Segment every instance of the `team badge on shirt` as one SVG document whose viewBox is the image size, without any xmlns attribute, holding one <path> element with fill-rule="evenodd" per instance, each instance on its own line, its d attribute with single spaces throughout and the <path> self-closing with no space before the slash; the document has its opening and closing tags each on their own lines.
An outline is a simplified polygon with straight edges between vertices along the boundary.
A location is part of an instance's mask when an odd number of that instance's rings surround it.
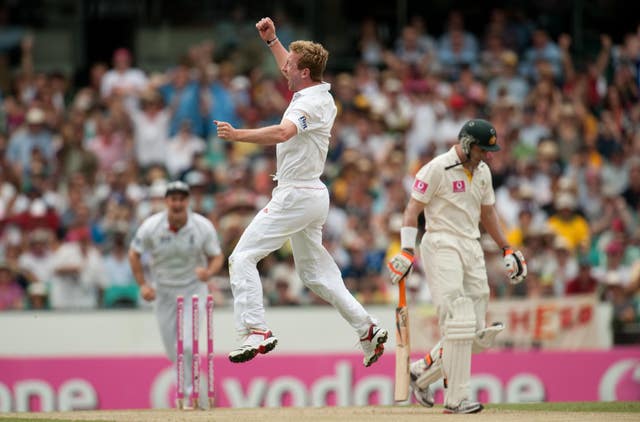
<svg viewBox="0 0 640 422">
<path fill-rule="evenodd" d="M 466 190 L 465 185 L 465 181 L 463 180 L 456 180 L 458 181 L 453 181 L 453 191 L 454 193 L 465 192 Z"/>
<path fill-rule="evenodd" d="M 303 130 L 307 129 L 308 125 L 306 116 L 304 115 L 303 115 L 298 118 L 298 119 L 300 123 L 301 127 Z"/>
<path fill-rule="evenodd" d="M 428 185 L 427 183 L 417 179 L 415 179 L 413 186 L 413 190 L 419 193 L 424 194 L 426 191 L 428 187 Z"/>
</svg>

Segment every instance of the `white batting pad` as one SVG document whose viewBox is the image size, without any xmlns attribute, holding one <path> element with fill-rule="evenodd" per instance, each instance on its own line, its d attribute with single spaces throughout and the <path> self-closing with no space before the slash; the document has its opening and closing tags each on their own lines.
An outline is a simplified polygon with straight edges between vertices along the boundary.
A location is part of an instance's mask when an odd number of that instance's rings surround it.
<svg viewBox="0 0 640 422">
<path fill-rule="evenodd" d="M 469 298 L 461 297 L 452 302 L 450 314 L 444 324 L 443 359 L 443 371 L 447 380 L 447 388 L 445 396 L 445 405 L 455 409 L 463 399 L 468 399 L 471 362 L 472 345 L 475 337 L 475 328 L 476 324 L 473 303 Z"/>
<path fill-rule="evenodd" d="M 411 372 L 419 377 L 414 381 L 419 388 L 425 388 L 439 380 L 443 376 L 442 371 L 442 362 L 441 355 L 442 339 L 433 347 L 429 353 L 432 361 L 431 365 L 427 368 L 424 358 L 416 361 L 411 364 Z"/>
<path fill-rule="evenodd" d="M 414 383 L 420 388 L 425 388 L 439 380 L 442 375 L 442 360 L 440 350 L 443 343 L 441 339 L 433 348 L 430 352 L 432 360 L 432 364 L 427 368 L 423 358 L 411 364 L 411 372 L 419 376 Z M 472 353 L 479 353 L 494 346 L 496 336 L 505 328 L 503 323 L 498 322 L 488 327 L 476 332 L 473 340 Z"/>
</svg>

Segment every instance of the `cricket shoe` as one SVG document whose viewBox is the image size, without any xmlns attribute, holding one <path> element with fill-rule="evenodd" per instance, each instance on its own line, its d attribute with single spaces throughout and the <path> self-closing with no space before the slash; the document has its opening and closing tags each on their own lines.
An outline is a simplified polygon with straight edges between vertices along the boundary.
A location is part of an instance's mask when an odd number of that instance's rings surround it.
<svg viewBox="0 0 640 422">
<path fill-rule="evenodd" d="M 372 324 L 369 328 L 366 335 L 360 338 L 360 343 L 365 355 L 363 361 L 364 366 L 368 367 L 378 360 L 378 358 L 384 353 L 384 344 L 388 338 L 388 330 L 381 328 L 374 324 Z"/>
<path fill-rule="evenodd" d="M 274 336 L 270 330 L 264 331 L 256 330 L 252 330 L 239 348 L 229 353 L 229 361 L 236 363 L 246 362 L 254 358 L 258 353 L 265 354 L 273 350 L 278 342 L 277 338 Z"/>
<path fill-rule="evenodd" d="M 469 399 L 463 399 L 459 405 L 455 407 L 451 407 L 447 405 L 445 405 L 443 413 L 448 414 L 467 414 L 478 413 L 483 409 L 483 405 L 481 403 L 468 400 Z"/>
</svg>

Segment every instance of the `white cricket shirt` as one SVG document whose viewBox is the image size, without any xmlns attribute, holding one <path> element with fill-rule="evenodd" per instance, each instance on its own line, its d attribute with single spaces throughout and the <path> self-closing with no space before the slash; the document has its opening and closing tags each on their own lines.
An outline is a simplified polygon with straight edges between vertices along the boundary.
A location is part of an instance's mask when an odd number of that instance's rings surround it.
<svg viewBox="0 0 640 422">
<path fill-rule="evenodd" d="M 436 157 L 419 170 L 414 180 L 411 196 L 415 199 L 426 204 L 424 213 L 426 221 L 425 228 L 427 232 L 444 232 L 466 238 L 478 239 L 480 235 L 479 226 L 481 209 L 481 205 L 493 205 L 495 201 L 490 169 L 486 163 L 481 162 L 475 170 L 470 180 L 462 165 L 445 170 L 445 168 L 460 162 L 454 146 L 449 151 Z"/>
<path fill-rule="evenodd" d="M 297 134 L 287 141 L 277 144 L 277 180 L 282 181 L 305 181 L 318 180 L 323 172 L 329 145 L 331 130 L 337 111 L 333 97 L 329 92 L 331 85 L 327 83 L 317 85 L 303 89 L 295 93 L 282 118 L 293 122 L 297 127 Z"/>
<path fill-rule="evenodd" d="M 216 230 L 212 223 L 201 215 L 189 211 L 187 223 L 177 233 L 170 229 L 166 211 L 162 211 L 147 218 L 138 229 L 130 247 L 138 253 L 150 252 L 152 258 L 151 269 L 153 280 L 157 285 L 174 286 L 183 286 L 197 280 L 195 268 L 199 266 L 206 266 L 207 258 L 221 254 L 221 249 Z"/>
</svg>

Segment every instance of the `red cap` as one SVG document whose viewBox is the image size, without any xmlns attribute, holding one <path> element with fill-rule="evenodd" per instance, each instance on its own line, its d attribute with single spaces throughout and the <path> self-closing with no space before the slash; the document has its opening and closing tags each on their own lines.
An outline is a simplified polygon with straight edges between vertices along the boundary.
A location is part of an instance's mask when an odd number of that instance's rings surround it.
<svg viewBox="0 0 640 422">
<path fill-rule="evenodd" d="M 464 96 L 463 96 L 459 94 L 452 94 L 449 100 L 449 104 L 452 109 L 456 110 L 460 110 L 466 106 L 467 102 Z"/>
<path fill-rule="evenodd" d="M 611 227 L 613 231 L 620 232 L 624 232 L 625 230 L 625 226 L 623 221 L 619 218 L 614 218 L 611 224 Z"/>
<path fill-rule="evenodd" d="M 624 246 L 621 241 L 615 240 L 611 240 L 607 245 L 604 251 L 608 254 L 613 254 L 622 253 L 624 250 Z"/>
<path fill-rule="evenodd" d="M 77 241 L 86 240 L 90 238 L 91 236 L 90 231 L 88 227 L 80 227 L 73 229 L 68 232 L 66 238 L 67 241 L 73 242 Z"/>
</svg>

